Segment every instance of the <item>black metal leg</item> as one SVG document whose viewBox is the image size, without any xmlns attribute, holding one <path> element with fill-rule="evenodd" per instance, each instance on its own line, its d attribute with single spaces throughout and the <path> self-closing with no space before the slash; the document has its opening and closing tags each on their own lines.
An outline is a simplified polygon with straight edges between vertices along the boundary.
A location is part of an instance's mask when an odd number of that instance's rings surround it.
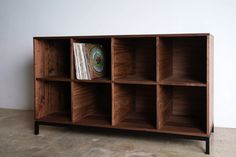
<svg viewBox="0 0 236 157">
<path fill-rule="evenodd" d="M 214 133 L 214 122 L 212 125 L 212 133 Z"/>
<path fill-rule="evenodd" d="M 206 152 L 204 153 L 209 154 L 210 154 L 210 138 L 206 138 Z"/>
<path fill-rule="evenodd" d="M 39 134 L 39 126 L 38 122 L 35 122 L 34 127 L 34 134 L 37 135 Z"/>
<path fill-rule="evenodd" d="M 210 136 L 208 137 L 193 136 L 177 135 L 172 135 L 159 133 L 159 135 L 163 135 L 176 137 L 189 139 L 196 140 L 204 141 L 205 143 L 205 154 L 208 154 L 209 156 L 210 152 Z M 35 121 L 34 126 L 34 134 L 37 135 L 39 134 L 39 125 L 45 125 L 60 126 L 73 126 L 69 124 L 70 125 L 64 124 L 55 123 L 47 122 L 41 122 Z M 214 123 L 212 126 L 212 132 L 214 132 Z"/>
</svg>

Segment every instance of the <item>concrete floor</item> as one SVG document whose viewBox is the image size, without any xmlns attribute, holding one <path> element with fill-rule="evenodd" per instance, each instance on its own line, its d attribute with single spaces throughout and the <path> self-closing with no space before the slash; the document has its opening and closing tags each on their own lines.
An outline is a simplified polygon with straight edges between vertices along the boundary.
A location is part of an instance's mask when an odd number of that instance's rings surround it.
<svg viewBox="0 0 236 157">
<path fill-rule="evenodd" d="M 105 132 L 82 129 L 74 129 L 43 126 L 40 127 L 40 134 L 37 136 L 33 135 L 33 111 L 24 111 L 0 109 L 0 157 L 43 157 L 47 156 L 58 157 L 131 157 L 183 157 L 187 156 L 198 157 L 206 156 L 223 157 L 236 157 L 236 129 L 232 129 L 216 128 L 211 140 L 211 155 L 206 155 L 203 153 L 205 148 L 205 142 L 188 140 L 159 137 L 147 135 L 123 133 L 112 132 L 108 131 Z"/>
</svg>

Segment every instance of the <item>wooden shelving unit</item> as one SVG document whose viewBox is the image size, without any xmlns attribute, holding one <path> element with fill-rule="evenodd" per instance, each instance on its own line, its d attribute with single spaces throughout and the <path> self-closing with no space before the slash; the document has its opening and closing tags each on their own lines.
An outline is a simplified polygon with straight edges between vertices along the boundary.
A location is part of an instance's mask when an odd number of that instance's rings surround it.
<svg viewBox="0 0 236 157">
<path fill-rule="evenodd" d="M 213 36 L 207 33 L 200 34 L 177 34 L 135 35 L 101 36 L 49 37 L 34 37 L 35 89 L 35 134 L 39 133 L 39 125 L 93 126 L 97 127 L 141 131 L 175 136 L 206 141 L 206 153 L 209 153 L 209 144 L 211 132 L 213 132 L 213 62 Z M 102 78 L 91 80 L 79 80 L 75 79 L 73 47 L 73 42 L 81 42 L 102 44 L 105 48 L 106 66 L 106 75 Z"/>
</svg>

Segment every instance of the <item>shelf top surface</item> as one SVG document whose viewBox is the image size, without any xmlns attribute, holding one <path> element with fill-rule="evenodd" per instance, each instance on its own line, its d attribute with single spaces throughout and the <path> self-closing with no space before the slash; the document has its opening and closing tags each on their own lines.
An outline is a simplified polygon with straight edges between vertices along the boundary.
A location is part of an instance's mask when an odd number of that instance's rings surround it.
<svg viewBox="0 0 236 157">
<path fill-rule="evenodd" d="M 132 37 L 134 38 L 139 37 L 157 37 L 155 36 L 164 37 L 181 37 L 198 36 L 209 36 L 209 35 L 213 36 L 209 33 L 183 33 L 179 34 L 131 34 L 121 35 L 123 34 L 117 35 L 89 35 L 73 36 L 62 36 L 64 35 L 60 36 L 56 35 L 57 36 L 35 36 L 32 38 L 37 39 L 55 39 L 55 38 L 57 39 L 62 38 L 60 39 L 73 38 L 107 38 L 118 37 L 123 38 L 121 37 L 125 38 Z"/>
</svg>

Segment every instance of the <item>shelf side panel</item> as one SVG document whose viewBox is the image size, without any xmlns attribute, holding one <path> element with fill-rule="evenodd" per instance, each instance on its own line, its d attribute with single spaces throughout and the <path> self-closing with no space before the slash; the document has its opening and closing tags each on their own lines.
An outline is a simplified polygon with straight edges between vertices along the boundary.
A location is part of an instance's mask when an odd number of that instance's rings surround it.
<svg viewBox="0 0 236 157">
<path fill-rule="evenodd" d="M 93 104 L 96 104 L 96 95 L 93 91 L 93 88 L 89 88 L 84 85 L 85 84 L 80 84 L 72 83 L 72 87 L 73 91 L 72 96 L 73 101 L 72 108 L 72 121 L 75 122 L 80 120 L 85 117 L 94 113 L 95 111 L 95 105 Z"/>
<path fill-rule="evenodd" d="M 71 111 L 70 108 L 70 88 L 69 84 L 65 83 L 49 82 L 40 81 L 36 81 L 36 86 L 35 84 L 36 90 L 35 106 L 36 114 L 36 119 L 38 119 L 46 116 L 53 113 L 58 112 L 62 112 L 69 113 L 69 115 Z"/>
<path fill-rule="evenodd" d="M 172 104 L 172 98 L 171 100 L 172 94 L 172 89 L 169 87 L 158 86 L 158 98 L 157 96 L 158 102 L 158 127 L 159 129 L 162 128 L 163 125 L 170 115 L 173 107 Z"/>
<path fill-rule="evenodd" d="M 158 67 L 158 72 L 157 77 L 158 75 L 158 81 L 162 81 L 161 80 L 168 77 L 172 75 L 172 63 L 173 65 L 172 56 L 173 58 L 172 51 L 172 42 L 171 40 L 167 40 L 158 38 L 157 43 L 157 56 L 158 62 L 157 60 Z"/>
<path fill-rule="evenodd" d="M 134 75 L 135 73 L 135 65 L 134 61 L 135 55 L 134 51 L 135 51 L 134 47 L 132 46 L 132 42 L 128 40 L 115 39 L 114 38 L 112 42 L 113 52 L 113 79 L 117 79 L 125 77 L 128 75 Z"/>
<path fill-rule="evenodd" d="M 172 67 L 173 69 L 173 76 L 183 78 L 193 78 L 202 82 L 206 82 L 206 37 L 204 36 L 202 37 L 197 37 L 179 38 L 173 39 L 173 59 L 174 59 Z"/>
<path fill-rule="evenodd" d="M 135 92 L 130 88 L 128 86 L 124 87 L 122 87 L 118 85 L 114 85 L 114 97 L 113 95 L 114 101 L 113 99 L 114 103 L 113 110 L 114 108 L 113 114 L 112 125 L 116 125 L 124 119 L 127 114 L 134 110 L 134 102 L 135 100 L 131 93 Z"/>
<path fill-rule="evenodd" d="M 214 101 L 214 96 L 213 98 L 214 92 L 214 79 L 213 81 L 214 73 L 214 37 L 212 35 L 208 35 L 210 36 L 207 36 L 207 127 L 207 133 L 209 134 L 211 133 L 214 121 L 213 117 L 214 115 L 213 109 Z"/>
<path fill-rule="evenodd" d="M 75 62 L 74 53 L 74 49 L 73 45 L 74 41 L 73 38 L 70 38 L 70 76 L 71 80 L 75 78 Z"/>
<path fill-rule="evenodd" d="M 43 50 L 45 46 L 45 44 L 36 39 L 34 39 L 34 64 L 35 74 L 35 78 L 39 77 L 43 77 L 44 75 L 44 59 L 43 61 L 44 56 L 42 55 L 44 55 Z"/>
</svg>

